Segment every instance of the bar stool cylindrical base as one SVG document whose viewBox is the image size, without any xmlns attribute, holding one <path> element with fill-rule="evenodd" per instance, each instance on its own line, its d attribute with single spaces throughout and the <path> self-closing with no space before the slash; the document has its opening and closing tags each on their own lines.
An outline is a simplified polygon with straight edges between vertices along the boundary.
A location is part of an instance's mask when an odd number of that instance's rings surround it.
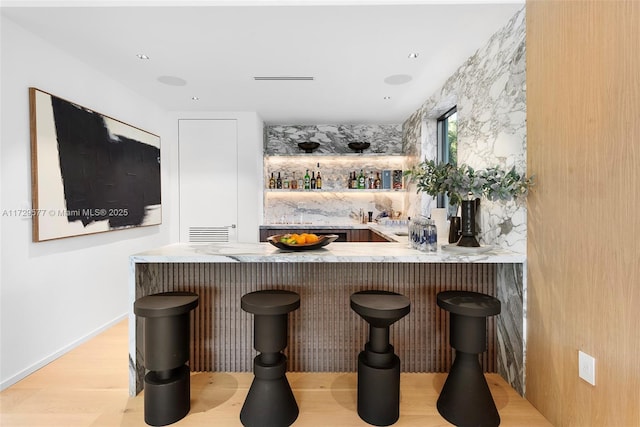
<svg viewBox="0 0 640 427">
<path fill-rule="evenodd" d="M 389 366 L 381 368 L 371 366 L 366 363 L 367 352 L 363 351 L 358 355 L 357 396 L 357 411 L 362 420 L 370 424 L 378 426 L 386 426 L 394 424 L 399 418 L 400 382 L 400 358 L 392 353 L 392 361 Z"/>
<path fill-rule="evenodd" d="M 454 362 L 437 401 L 438 412 L 448 421 L 457 426 L 497 427 L 500 423 L 500 417 L 479 363 L 478 355 L 464 352 L 456 351 Z"/>
<path fill-rule="evenodd" d="M 290 426 L 298 417 L 299 409 L 292 391 L 285 374 L 286 368 L 286 358 L 282 355 L 279 363 L 272 365 L 262 365 L 258 355 L 254 360 L 254 370 L 255 376 L 240 413 L 240 420 L 245 427 L 283 427 Z"/>
<path fill-rule="evenodd" d="M 171 376 L 167 379 L 160 378 L 156 373 L 152 371 L 146 374 L 144 384 L 144 419 L 147 424 L 153 426 L 164 426 L 174 423 L 183 418 L 187 415 L 190 409 L 190 389 L 189 370 L 188 366 L 184 365 L 170 372 Z"/>
</svg>

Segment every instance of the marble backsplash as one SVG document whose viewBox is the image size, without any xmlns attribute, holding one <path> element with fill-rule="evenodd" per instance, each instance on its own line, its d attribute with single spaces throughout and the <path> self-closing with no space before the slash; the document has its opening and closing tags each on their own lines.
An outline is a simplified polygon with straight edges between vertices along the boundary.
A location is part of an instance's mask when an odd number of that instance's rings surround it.
<svg viewBox="0 0 640 427">
<path fill-rule="evenodd" d="M 275 125 L 265 126 L 265 155 L 287 155 L 304 153 L 297 144 L 303 142 L 317 142 L 321 145 L 312 153 L 316 155 L 327 154 L 331 155 L 355 152 L 347 146 L 351 142 L 367 142 L 371 144 L 369 148 L 365 150 L 365 154 L 375 153 L 382 154 L 403 154 L 402 137 L 402 124 L 328 124 L 326 125 Z"/>
<path fill-rule="evenodd" d="M 364 213 L 372 211 L 374 218 L 382 212 L 397 212 L 404 213 L 405 199 L 405 193 L 392 191 L 386 192 L 380 192 L 351 190 L 347 192 L 288 192 L 266 193 L 265 198 L 265 212 L 270 212 L 265 224 L 305 224 L 328 225 L 348 225 L 360 222 L 359 214 L 361 209 Z"/>
<path fill-rule="evenodd" d="M 381 190 L 348 190 L 348 179 L 350 173 L 363 171 L 366 176 L 382 177 L 382 170 L 403 170 L 407 167 L 404 152 L 402 125 L 330 125 L 272 125 L 265 128 L 264 180 L 267 186 L 272 173 L 277 177 L 279 173 L 282 181 L 302 178 L 308 169 L 309 175 L 321 173 L 323 190 L 264 190 L 264 224 L 298 223 L 327 224 L 351 224 L 359 220 L 360 210 L 374 212 L 374 217 L 382 213 L 401 212 L 405 215 L 406 195 L 405 191 Z M 312 153 L 305 153 L 296 145 L 300 142 L 320 142 L 320 147 Z M 368 142 L 372 145 L 362 153 L 356 153 L 347 146 L 348 142 Z"/>
</svg>

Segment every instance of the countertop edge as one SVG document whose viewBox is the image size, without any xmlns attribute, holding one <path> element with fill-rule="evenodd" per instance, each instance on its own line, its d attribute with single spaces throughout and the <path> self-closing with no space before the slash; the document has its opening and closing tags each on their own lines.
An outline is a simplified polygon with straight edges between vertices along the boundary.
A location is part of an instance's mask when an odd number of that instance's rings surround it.
<svg viewBox="0 0 640 427">
<path fill-rule="evenodd" d="M 302 262 L 357 263 L 497 263 L 526 263 L 526 255 L 509 251 L 501 248 L 495 248 L 490 251 L 478 254 L 462 254 L 446 252 L 439 247 L 437 252 L 423 252 L 410 248 L 404 243 L 395 242 L 383 243 L 352 243 L 334 242 L 326 247 L 308 251 L 282 251 L 267 243 L 205 243 L 197 244 L 177 243 L 131 255 L 129 260 L 133 263 L 238 263 Z"/>
</svg>

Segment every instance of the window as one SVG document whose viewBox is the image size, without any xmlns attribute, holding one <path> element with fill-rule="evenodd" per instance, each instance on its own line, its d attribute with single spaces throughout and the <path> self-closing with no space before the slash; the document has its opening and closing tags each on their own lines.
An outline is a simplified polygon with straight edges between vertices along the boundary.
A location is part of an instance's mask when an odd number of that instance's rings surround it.
<svg viewBox="0 0 640 427">
<path fill-rule="evenodd" d="M 455 106 L 438 118 L 437 123 L 438 153 L 438 162 L 457 164 L 457 109 Z M 449 208 L 449 203 L 447 195 L 440 195 L 437 199 L 437 206 Z M 455 212 L 449 212 L 450 215 L 455 215 Z"/>
<path fill-rule="evenodd" d="M 457 164 L 457 110 L 455 106 L 440 117 L 437 122 L 438 128 L 438 159 L 440 162 Z"/>
</svg>

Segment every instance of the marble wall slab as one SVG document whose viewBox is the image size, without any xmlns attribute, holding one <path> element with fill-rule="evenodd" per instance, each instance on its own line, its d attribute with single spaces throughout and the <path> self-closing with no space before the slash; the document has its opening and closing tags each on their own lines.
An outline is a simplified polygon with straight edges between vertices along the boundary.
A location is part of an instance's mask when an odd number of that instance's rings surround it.
<svg viewBox="0 0 640 427">
<path fill-rule="evenodd" d="M 525 349 L 524 345 L 525 339 L 525 321 L 526 315 L 525 280 L 524 273 L 525 269 L 523 264 L 499 264 L 497 268 L 497 297 L 501 302 L 501 312 L 497 319 L 497 341 L 500 348 L 497 364 L 498 373 L 517 391 L 524 396 L 525 392 Z"/>
<path fill-rule="evenodd" d="M 480 49 L 461 66 L 445 83 L 442 88 L 425 101 L 417 113 L 422 118 L 419 126 L 414 115 L 405 122 L 405 128 L 413 129 L 413 134 L 420 128 L 420 160 L 437 158 L 437 118 L 453 107 L 457 105 L 458 129 L 458 162 L 467 164 L 475 168 L 483 168 L 498 165 L 508 169 L 514 166 L 521 173 L 526 172 L 526 111 L 525 50 L 525 9 L 523 8 L 499 31 L 493 35 L 485 46 Z M 491 202 L 483 199 L 479 215 L 478 234 L 481 244 L 496 245 L 521 253 L 526 253 L 526 205 L 516 202 Z M 408 210 L 420 210 L 427 216 L 434 205 L 430 196 L 424 195 L 421 201 L 416 200 Z"/>
<path fill-rule="evenodd" d="M 413 113 L 403 124 L 403 149 L 406 154 L 406 168 L 410 169 L 411 165 L 415 165 L 425 158 L 421 150 L 423 119 L 422 110 L 420 109 Z M 407 213 L 407 217 L 414 218 L 424 215 L 429 216 L 431 209 L 428 204 L 423 210 L 421 201 L 425 200 L 431 203 L 432 199 L 428 197 L 417 196 L 417 187 L 409 180 L 405 180 L 405 184 L 408 196 L 405 205 L 405 209 Z M 443 230 L 438 230 L 438 234 L 444 232 Z"/>
<path fill-rule="evenodd" d="M 312 153 L 317 154 L 332 154 L 353 153 L 354 151 L 347 146 L 349 142 L 367 142 L 371 144 L 365 153 L 396 154 L 402 154 L 402 124 L 328 124 L 326 125 L 271 125 L 265 127 L 265 155 L 287 155 L 303 153 L 297 144 L 303 142 L 317 142 L 321 145 Z"/>
<path fill-rule="evenodd" d="M 421 155 L 420 149 L 421 145 L 422 125 L 422 111 L 418 110 L 411 115 L 402 125 L 403 133 L 402 144 L 404 152 L 406 156 L 419 158 Z"/>
</svg>

